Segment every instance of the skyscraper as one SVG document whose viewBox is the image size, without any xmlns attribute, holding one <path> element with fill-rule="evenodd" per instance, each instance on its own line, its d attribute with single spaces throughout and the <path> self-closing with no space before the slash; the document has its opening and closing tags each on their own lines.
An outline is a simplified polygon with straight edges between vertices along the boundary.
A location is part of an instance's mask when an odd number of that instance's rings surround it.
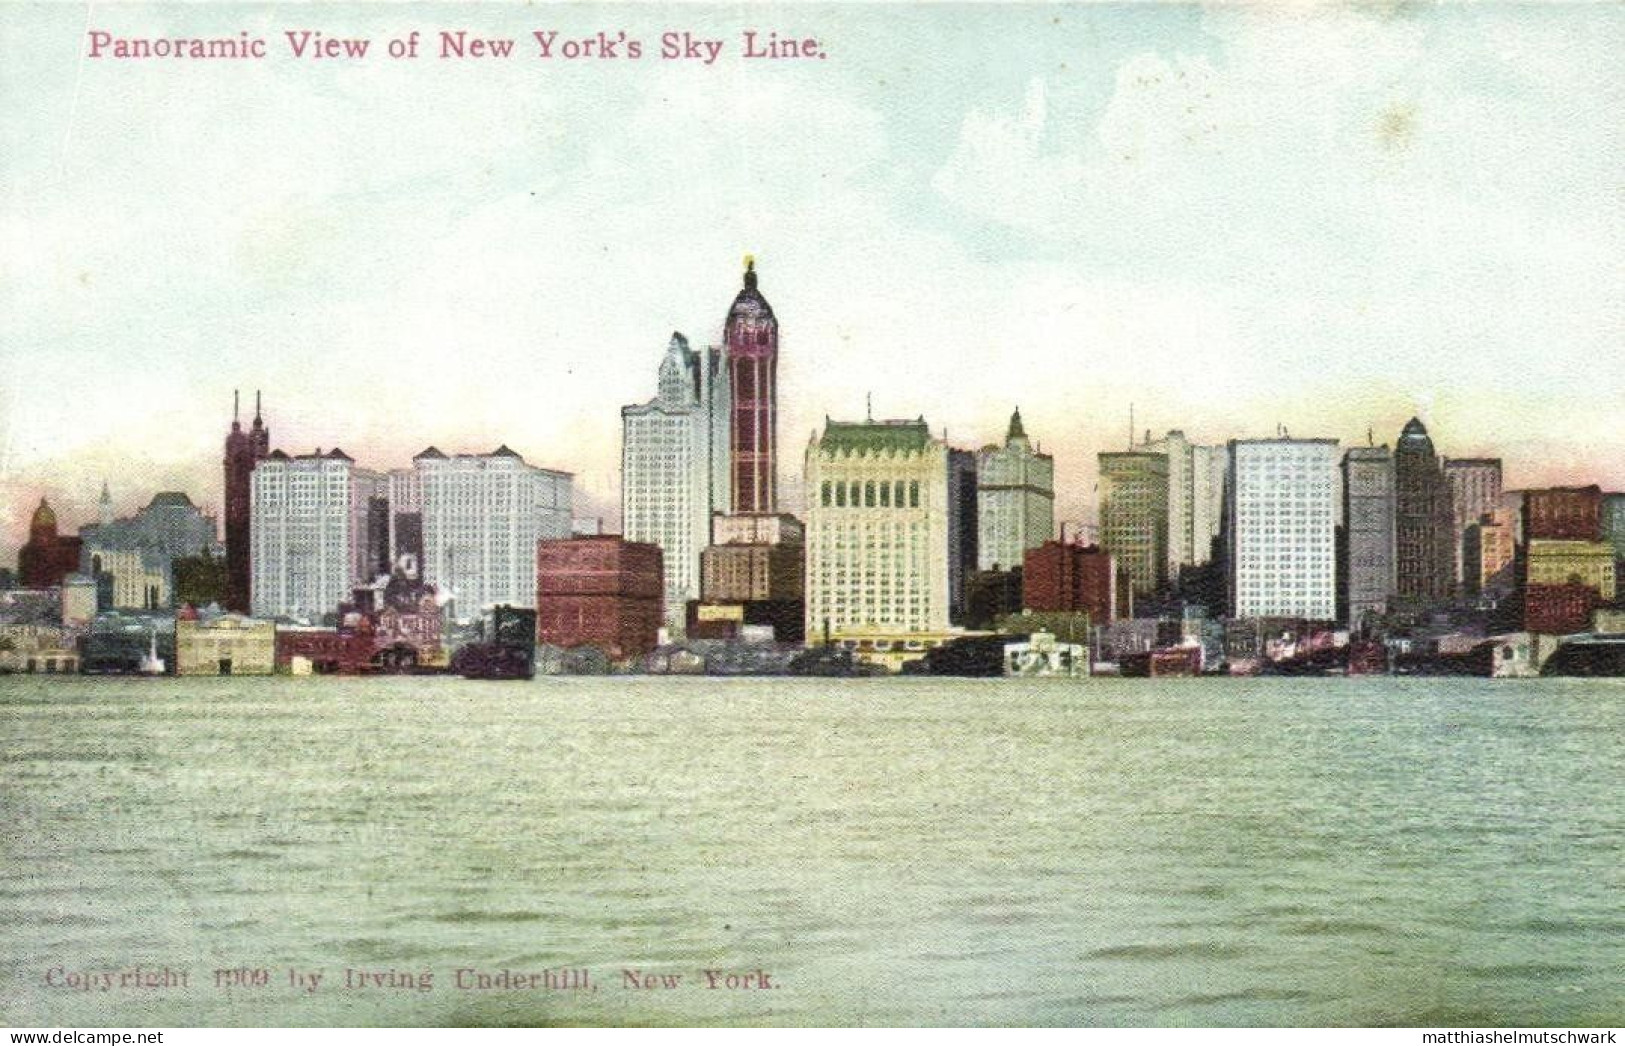
<svg viewBox="0 0 1625 1046">
<path fill-rule="evenodd" d="M 371 579 L 366 524 L 370 500 L 385 488 L 382 475 L 356 468 L 353 460 L 340 449 L 292 457 L 277 450 L 256 463 L 250 474 L 251 597 L 255 617 L 288 617 L 316 621 L 335 612 L 359 581 Z"/>
<path fill-rule="evenodd" d="M 1034 451 L 1017 408 L 1011 416 L 1004 444 L 985 446 L 977 455 L 978 537 L 978 569 L 1010 569 L 1023 563 L 1026 552 L 1054 538 L 1054 458 Z"/>
<path fill-rule="evenodd" d="M 1342 461 L 1345 533 L 1344 594 L 1348 624 L 1353 628 L 1384 613 L 1396 588 L 1395 512 L 1395 476 L 1393 456 L 1386 445 L 1379 447 L 1358 447 L 1348 450 Z"/>
<path fill-rule="evenodd" d="M 687 601 L 700 598 L 700 557 L 709 540 L 713 508 L 712 443 L 714 414 L 728 408 L 726 401 L 718 401 L 705 356 L 692 350 L 682 333 L 673 332 L 659 369 L 657 396 L 645 404 L 622 407 L 622 533 L 627 541 L 651 543 L 661 548 L 664 573 L 664 622 L 674 635 L 682 632 Z"/>
<path fill-rule="evenodd" d="M 1100 541 L 1104 548 L 1128 574 L 1136 595 L 1154 594 L 1167 581 L 1169 476 L 1167 454 L 1144 451 L 1099 452 Z"/>
<path fill-rule="evenodd" d="M 538 540 L 570 537 L 573 476 L 568 473 L 533 467 L 512 449 L 502 446 L 488 454 L 446 454 L 431 446 L 412 459 L 421 487 L 424 558 L 422 579 L 454 602 L 455 620 L 475 620 L 483 610 L 500 603 L 527 608 L 534 606 Z"/>
<path fill-rule="evenodd" d="M 725 323 L 724 338 L 731 396 L 730 425 L 732 513 L 775 513 L 777 494 L 777 412 L 776 383 L 779 331 L 772 308 L 759 291 L 753 257 L 745 257 L 744 284 L 730 308 Z"/>
<path fill-rule="evenodd" d="M 1452 538 L 1453 518 L 1449 488 L 1425 425 L 1413 417 L 1403 428 L 1395 452 L 1396 496 L 1396 585 L 1399 596 L 1430 606 L 1451 597 L 1455 576 L 1454 547 L 1459 544 L 1459 537 Z"/>
<path fill-rule="evenodd" d="M 1337 441 L 1329 439 L 1283 439 L 1229 441 L 1231 493 L 1226 502 L 1231 617 L 1241 618 L 1286 617 L 1330 622 L 1336 615 L 1335 489 L 1337 476 Z"/>
<path fill-rule="evenodd" d="M 1221 445 L 1192 445 L 1190 530 L 1191 534 L 1191 565 L 1201 566 L 1213 562 L 1216 555 L 1215 543 L 1222 531 L 1225 489 L 1229 462 L 1227 448 Z"/>
<path fill-rule="evenodd" d="M 1454 582 L 1465 586 L 1469 582 L 1464 569 L 1465 530 L 1499 507 L 1502 495 L 1502 461 L 1497 458 L 1445 459 L 1443 466 L 1451 501 L 1453 521 L 1452 531 Z"/>
<path fill-rule="evenodd" d="M 948 501 L 949 621 L 955 624 L 964 624 L 968 620 L 970 609 L 970 587 L 977 568 L 979 553 L 979 480 L 977 455 L 969 450 L 947 447 L 946 452 L 946 485 Z"/>
<path fill-rule="evenodd" d="M 1177 578 L 1182 567 L 1202 565 L 1211 561 L 1213 540 L 1219 534 L 1222 519 L 1224 471 L 1227 463 L 1227 453 L 1225 447 L 1193 445 L 1180 430 L 1172 430 L 1157 440 L 1148 439 L 1139 449 L 1165 455 L 1168 463 L 1168 526 L 1167 549 L 1169 577 Z"/>
<path fill-rule="evenodd" d="M 269 430 L 261 417 L 260 394 L 256 392 L 255 415 L 250 430 L 246 433 L 240 428 L 238 397 L 234 391 L 233 421 L 225 442 L 224 461 L 225 536 L 227 580 L 226 609 L 240 613 L 248 613 L 251 603 L 251 576 L 250 553 L 251 529 L 251 499 L 250 478 L 257 462 L 265 459 L 270 453 Z"/>
<path fill-rule="evenodd" d="M 827 632 L 832 639 L 887 636 L 878 642 L 920 643 L 905 636 L 944 631 L 950 625 L 947 444 L 932 438 L 924 419 L 912 421 L 870 421 L 854 423 L 827 421 L 823 434 L 808 445 L 805 471 L 808 494 L 806 632 L 809 642 L 820 642 Z"/>
</svg>

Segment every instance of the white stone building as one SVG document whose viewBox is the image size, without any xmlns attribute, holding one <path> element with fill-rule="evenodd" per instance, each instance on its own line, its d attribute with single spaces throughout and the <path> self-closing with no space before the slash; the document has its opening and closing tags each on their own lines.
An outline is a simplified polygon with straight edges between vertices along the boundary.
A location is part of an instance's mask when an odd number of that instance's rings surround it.
<svg viewBox="0 0 1625 1046">
<path fill-rule="evenodd" d="M 1230 440 L 1229 449 L 1233 496 L 1227 501 L 1231 616 L 1237 618 L 1286 617 L 1330 622 L 1336 616 L 1336 562 L 1335 533 L 1338 493 L 1338 444 L 1332 439 Z"/>
<path fill-rule="evenodd" d="M 915 421 L 826 422 L 824 433 L 808 444 L 805 467 L 807 503 L 806 544 L 806 633 L 809 643 L 821 643 L 827 629 L 832 641 L 868 637 L 901 637 L 946 632 L 950 625 L 947 466 L 948 447 L 932 437 L 923 418 Z"/>
<path fill-rule="evenodd" d="M 657 396 L 645 404 L 622 407 L 622 533 L 627 540 L 651 543 L 661 547 L 665 574 L 664 622 L 672 634 L 682 634 L 687 601 L 700 598 L 700 555 L 709 542 L 712 513 L 726 510 L 729 499 L 726 431 L 728 401 L 724 382 L 725 370 L 711 361 L 715 353 L 694 352 L 683 334 L 674 332 L 660 367 Z"/>
<path fill-rule="evenodd" d="M 537 545 L 541 539 L 568 538 L 572 530 L 572 474 L 531 466 L 517 453 L 504 445 L 488 454 L 446 454 L 431 446 L 413 458 L 413 466 L 418 478 L 415 484 L 398 479 L 395 487 L 414 496 L 421 490 L 423 577 L 447 601 L 453 620 L 470 621 L 497 603 L 532 609 L 536 604 Z"/>
<path fill-rule="evenodd" d="M 256 465 L 250 480 L 250 564 L 253 615 L 257 617 L 283 617 L 314 620 L 336 612 L 339 603 L 349 598 L 356 583 L 370 578 L 365 540 L 368 499 L 383 492 L 385 480 L 379 474 L 360 469 L 341 449 L 292 457 L 278 450 Z"/>
<path fill-rule="evenodd" d="M 984 446 L 977 456 L 978 520 L 978 570 L 1008 569 L 1022 565 L 1026 551 L 1054 538 L 1054 464 L 1052 456 L 1036 452 L 1026 434 L 1018 408 L 1012 415 L 1004 444 Z"/>
<path fill-rule="evenodd" d="M 1221 533 L 1225 472 L 1229 460 L 1226 447 L 1191 444 L 1181 430 L 1171 430 L 1163 437 L 1145 442 L 1141 449 L 1166 455 L 1168 465 L 1168 536 L 1167 549 L 1169 578 L 1178 578 L 1181 567 L 1202 565 L 1212 561 L 1212 541 Z"/>
</svg>

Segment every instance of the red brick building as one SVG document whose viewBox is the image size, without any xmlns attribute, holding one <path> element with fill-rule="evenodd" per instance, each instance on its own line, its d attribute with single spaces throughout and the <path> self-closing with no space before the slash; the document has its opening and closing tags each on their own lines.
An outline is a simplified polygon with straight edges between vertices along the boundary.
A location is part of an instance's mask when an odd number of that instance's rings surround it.
<svg viewBox="0 0 1625 1046">
<path fill-rule="evenodd" d="M 59 535 L 57 517 L 43 497 L 33 516 L 30 527 L 30 539 L 19 552 L 18 584 L 24 589 L 42 589 L 60 586 L 67 575 L 78 572 L 81 558 L 82 544 L 80 537 Z"/>
<path fill-rule="evenodd" d="M 1592 613 L 1602 602 L 1595 589 L 1580 583 L 1557 584 L 1529 584 L 1524 591 L 1524 628 L 1529 632 L 1548 635 L 1565 635 L 1589 631 Z"/>
<path fill-rule="evenodd" d="M 602 649 L 611 659 L 620 660 L 647 654 L 656 647 L 663 620 L 663 562 L 658 545 L 626 541 L 615 534 L 539 541 L 537 559 L 537 626 L 539 643 L 567 648 L 590 645 Z"/>
<path fill-rule="evenodd" d="M 1026 551 L 1022 575 L 1024 609 L 1039 611 L 1087 611 L 1094 625 L 1107 625 L 1113 621 L 1118 599 L 1116 566 L 1111 555 L 1098 546 L 1086 546 L 1050 541 Z"/>
<path fill-rule="evenodd" d="M 1523 496 L 1523 538 L 1526 542 L 1533 539 L 1573 540 L 1593 542 L 1601 540 L 1603 495 L 1600 487 L 1594 485 L 1586 487 L 1566 487 L 1524 491 Z"/>
<path fill-rule="evenodd" d="M 312 627 L 278 628 L 275 639 L 275 665 L 279 672 L 291 672 L 295 657 L 308 661 L 310 671 L 319 674 L 359 674 L 369 669 L 374 655 L 375 640 L 369 623 L 363 620 L 363 627 L 354 629 L 346 628 Z"/>
</svg>

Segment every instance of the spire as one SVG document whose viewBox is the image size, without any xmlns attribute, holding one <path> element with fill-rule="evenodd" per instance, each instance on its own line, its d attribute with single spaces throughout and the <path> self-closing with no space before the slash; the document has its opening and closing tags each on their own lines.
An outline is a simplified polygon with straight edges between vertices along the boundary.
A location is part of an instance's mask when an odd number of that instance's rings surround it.
<svg viewBox="0 0 1625 1046">
<path fill-rule="evenodd" d="M 1026 435 L 1018 406 L 1015 409 L 1011 417 L 1007 433 L 1007 441 L 1018 439 L 1025 439 Z"/>
<path fill-rule="evenodd" d="M 745 288 L 751 290 L 755 290 L 757 286 L 757 277 L 754 268 L 754 257 L 751 253 L 744 256 L 745 271 L 743 279 Z"/>
<path fill-rule="evenodd" d="M 261 394 L 259 390 L 256 390 L 255 416 L 254 421 L 257 423 L 261 422 Z"/>
<path fill-rule="evenodd" d="M 100 523 L 104 526 L 110 526 L 114 520 L 113 510 L 108 483 L 104 478 L 99 504 L 100 516 Z"/>
</svg>

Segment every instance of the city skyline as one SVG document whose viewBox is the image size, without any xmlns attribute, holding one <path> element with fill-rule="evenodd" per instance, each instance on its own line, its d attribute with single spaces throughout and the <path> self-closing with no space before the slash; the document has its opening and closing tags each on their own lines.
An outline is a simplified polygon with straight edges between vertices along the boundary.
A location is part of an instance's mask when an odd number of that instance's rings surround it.
<svg viewBox="0 0 1625 1046">
<path fill-rule="evenodd" d="M 618 516 L 619 405 L 646 400 L 648 367 L 675 328 L 702 347 L 719 343 L 741 256 L 752 252 L 782 324 L 780 453 L 833 417 L 918 417 L 965 450 L 997 442 L 1014 407 L 1055 465 L 1058 519 L 1093 518 L 1096 452 L 1128 449 L 1130 403 L 1140 432 L 1179 429 L 1197 444 L 1268 435 L 1281 423 L 1295 436 L 1392 443 L 1411 415 L 1424 421 L 1442 457 L 1502 457 L 1509 487 L 1586 482 L 1625 488 L 1625 440 L 1617 424 L 1625 219 L 1613 190 L 1621 88 L 1608 60 L 1625 38 L 1625 14 L 1613 8 L 1258 11 L 1157 6 L 1138 9 L 948 10 L 932 18 L 932 56 L 896 73 L 896 48 L 923 24 L 907 8 L 844 12 L 827 61 L 808 66 L 600 69 L 570 77 L 521 66 L 231 69 L 76 62 L 84 20 L 66 9 L 19 9 L 4 42 L 4 182 L 5 388 L 0 401 L 0 542 L 12 554 L 42 493 L 70 531 L 94 519 L 104 477 L 122 517 L 156 490 L 183 490 L 222 520 L 218 434 L 233 389 L 262 389 L 281 449 L 341 446 L 370 468 L 404 467 L 424 445 L 482 453 L 505 442 L 536 463 L 577 473 L 583 515 Z M 275 30 L 283 12 L 180 9 L 159 18 L 172 31 Z M 403 15 L 342 11 L 345 29 L 386 33 Z M 136 33 L 153 9 L 105 12 L 108 31 Z M 492 31 L 528 29 L 526 12 L 482 9 Z M 764 9 L 763 20 L 816 24 L 821 8 Z M 800 509 L 795 468 L 784 468 L 784 508 Z M 584 26 L 597 12 L 549 11 L 559 24 Z M 701 7 L 695 24 L 728 21 Z"/>
</svg>

